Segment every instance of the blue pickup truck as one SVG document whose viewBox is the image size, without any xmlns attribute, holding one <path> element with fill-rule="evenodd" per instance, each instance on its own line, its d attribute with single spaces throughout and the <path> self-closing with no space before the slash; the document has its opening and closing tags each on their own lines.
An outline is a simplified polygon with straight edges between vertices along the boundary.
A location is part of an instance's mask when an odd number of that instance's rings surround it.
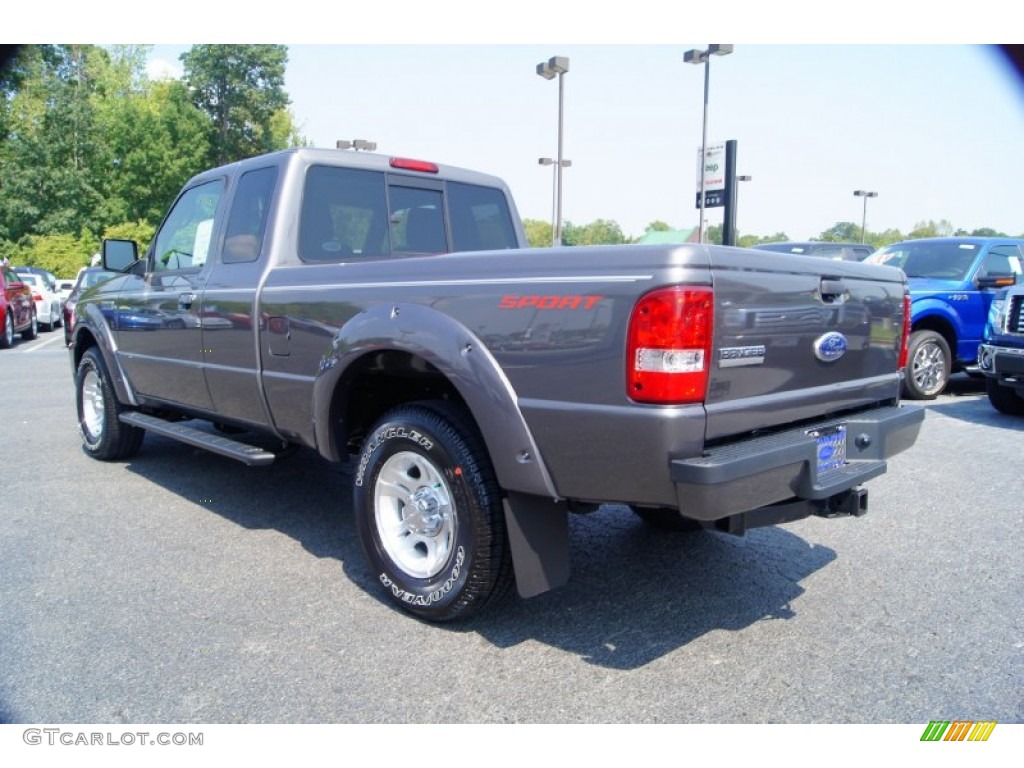
<svg viewBox="0 0 1024 768">
<path fill-rule="evenodd" d="M 952 373 L 975 366 L 992 300 L 998 291 L 1014 283 L 1024 264 L 1024 238 L 966 237 L 916 239 L 892 244 L 871 255 L 866 261 L 900 267 L 907 274 L 911 300 L 911 328 L 904 391 L 906 398 L 922 400 L 932 399 L 944 390 Z"/>
<path fill-rule="evenodd" d="M 1015 286 L 996 296 L 992 303 L 984 342 L 980 347 L 978 361 L 979 370 L 986 378 L 987 395 L 994 408 L 1003 413 L 1018 416 L 1024 416 L 1024 284 Z"/>
</svg>

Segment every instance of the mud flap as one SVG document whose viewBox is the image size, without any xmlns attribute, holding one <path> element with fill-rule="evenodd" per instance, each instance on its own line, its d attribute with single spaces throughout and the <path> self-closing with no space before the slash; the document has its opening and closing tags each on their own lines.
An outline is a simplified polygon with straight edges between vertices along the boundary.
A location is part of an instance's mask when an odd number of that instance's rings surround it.
<svg viewBox="0 0 1024 768">
<path fill-rule="evenodd" d="M 510 492 L 503 503 L 518 593 L 525 598 L 532 597 L 561 586 L 567 583 L 570 569 L 568 511 L 564 504 L 542 497 Z"/>
</svg>

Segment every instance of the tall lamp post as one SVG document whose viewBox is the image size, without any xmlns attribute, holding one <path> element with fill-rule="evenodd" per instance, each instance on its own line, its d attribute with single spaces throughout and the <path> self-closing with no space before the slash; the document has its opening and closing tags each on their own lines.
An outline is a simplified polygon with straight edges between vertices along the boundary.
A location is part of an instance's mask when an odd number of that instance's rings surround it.
<svg viewBox="0 0 1024 768">
<path fill-rule="evenodd" d="M 855 190 L 853 193 L 854 196 L 863 197 L 862 235 L 861 238 L 861 243 L 865 243 L 866 229 L 866 215 L 867 199 L 869 198 L 878 196 L 878 192 L 876 191 Z"/>
<path fill-rule="evenodd" d="M 710 55 L 724 56 L 733 53 L 734 45 L 712 44 L 705 50 L 692 49 L 684 53 L 684 62 L 694 64 L 704 64 L 705 69 L 704 74 L 703 118 L 702 139 L 700 153 L 700 180 L 699 205 L 700 209 L 699 226 L 699 242 L 703 243 L 705 238 L 705 171 L 704 167 L 707 142 L 708 103 L 709 99 L 709 71 Z"/>
<path fill-rule="evenodd" d="M 556 212 L 558 183 L 557 168 L 553 168 L 553 182 L 551 223 L 552 241 L 553 246 L 559 244 L 556 238 Z M 571 167 L 572 161 L 568 159 L 562 160 L 560 164 L 553 158 L 538 158 L 538 164 L 542 166 L 552 166 Z"/>
<path fill-rule="evenodd" d="M 547 80 L 554 79 L 557 74 L 559 87 L 558 106 L 558 131 L 557 154 L 555 173 L 556 178 L 555 187 L 556 208 L 555 221 L 553 229 L 553 245 L 558 246 L 562 245 L 562 168 L 566 167 L 563 157 L 563 122 L 564 100 L 564 76 L 569 70 L 569 58 L 556 56 L 551 58 L 546 62 L 542 62 L 536 65 L 536 73 Z"/>
<path fill-rule="evenodd" d="M 752 175 L 736 175 L 736 182 L 748 182 L 752 180 Z M 738 209 L 738 202 L 739 186 L 737 186 L 735 201 L 736 208 Z M 737 234 L 737 242 L 738 240 L 738 232 Z"/>
</svg>

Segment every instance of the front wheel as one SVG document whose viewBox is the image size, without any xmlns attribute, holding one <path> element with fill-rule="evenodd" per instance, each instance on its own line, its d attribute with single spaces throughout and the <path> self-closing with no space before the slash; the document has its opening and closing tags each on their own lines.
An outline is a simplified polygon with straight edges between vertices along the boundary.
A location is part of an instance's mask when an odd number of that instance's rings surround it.
<svg viewBox="0 0 1024 768">
<path fill-rule="evenodd" d="M 931 400 L 943 391 L 949 382 L 952 366 L 952 360 L 949 346 L 944 337 L 935 331 L 922 330 L 911 333 L 908 345 L 908 363 L 904 385 L 905 394 L 909 399 L 920 400 Z"/>
<path fill-rule="evenodd" d="M 105 364 L 98 350 L 94 346 L 85 352 L 77 369 L 76 382 L 76 398 L 79 426 L 85 451 L 95 458 L 108 461 L 130 458 L 139 450 L 145 433 L 143 429 L 123 423 L 118 418 L 123 408 L 116 398 Z"/>
<path fill-rule="evenodd" d="M 385 415 L 369 433 L 363 444 L 354 481 L 354 508 L 360 540 L 371 569 L 391 601 L 411 613 L 434 622 L 466 618 L 504 596 L 512 582 L 511 560 L 500 493 L 494 473 L 481 441 L 465 413 L 441 401 L 401 406 Z"/>
<path fill-rule="evenodd" d="M 987 396 L 994 408 L 1004 414 L 1015 416 L 1024 416 L 1024 398 L 1013 388 L 999 384 L 994 378 L 986 378 L 986 385 Z"/>
<path fill-rule="evenodd" d="M 0 348 L 9 348 L 13 346 L 15 333 L 14 332 L 14 319 L 12 314 L 9 312 L 3 317 L 4 323 L 3 334 L 0 338 Z"/>
</svg>

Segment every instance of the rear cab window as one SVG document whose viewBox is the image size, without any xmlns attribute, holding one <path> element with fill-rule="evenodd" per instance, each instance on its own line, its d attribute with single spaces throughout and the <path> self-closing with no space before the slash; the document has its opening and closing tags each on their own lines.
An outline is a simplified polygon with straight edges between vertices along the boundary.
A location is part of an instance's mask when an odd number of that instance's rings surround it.
<svg viewBox="0 0 1024 768">
<path fill-rule="evenodd" d="M 506 197 L 501 189 L 433 178 L 427 179 L 378 171 L 315 165 L 307 170 L 301 206 L 298 239 L 299 258 L 307 262 L 338 262 L 354 259 L 442 253 L 451 251 L 496 250 L 518 247 L 516 232 Z"/>
</svg>

